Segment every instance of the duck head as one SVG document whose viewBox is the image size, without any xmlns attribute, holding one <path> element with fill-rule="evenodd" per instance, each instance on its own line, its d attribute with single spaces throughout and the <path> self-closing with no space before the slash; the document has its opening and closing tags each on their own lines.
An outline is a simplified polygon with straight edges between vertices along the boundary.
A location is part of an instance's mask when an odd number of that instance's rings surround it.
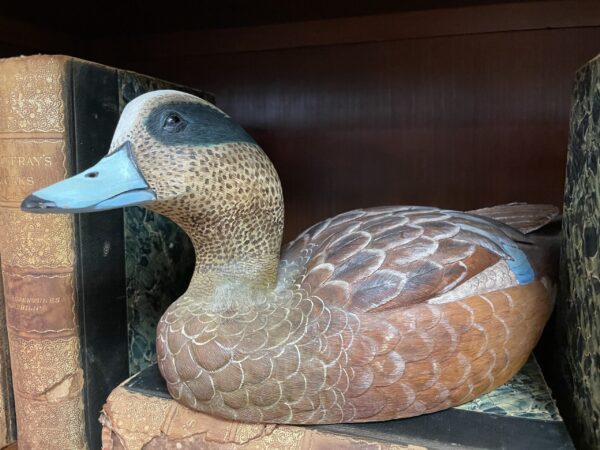
<svg viewBox="0 0 600 450">
<path fill-rule="evenodd" d="M 141 205 L 167 216 L 183 228 L 192 237 L 197 257 L 197 272 L 212 273 L 216 271 L 255 276 L 257 272 L 268 272 L 268 285 L 275 281 L 283 223 L 283 200 L 279 178 L 269 159 L 249 135 L 227 115 L 211 104 L 190 94 L 167 90 L 150 92 L 134 99 L 124 109 L 116 129 L 107 155 L 95 165 L 79 174 L 32 193 L 21 203 L 22 210 L 35 213 L 68 213 L 91 212 L 136 205 Z"/>
</svg>

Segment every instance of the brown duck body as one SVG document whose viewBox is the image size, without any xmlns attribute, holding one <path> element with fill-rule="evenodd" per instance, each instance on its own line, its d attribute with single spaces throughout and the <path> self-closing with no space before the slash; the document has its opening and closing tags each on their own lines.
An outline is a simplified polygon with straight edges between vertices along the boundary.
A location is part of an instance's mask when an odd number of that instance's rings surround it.
<svg viewBox="0 0 600 450">
<path fill-rule="evenodd" d="M 195 301 L 193 294 L 182 297 L 167 310 L 158 327 L 157 345 L 160 367 L 172 396 L 191 408 L 234 420 L 306 424 L 386 420 L 414 416 L 465 403 L 506 382 L 522 366 L 538 340 L 553 305 L 539 273 L 532 282 L 518 285 L 506 264 L 507 257 L 497 240 L 510 239 L 518 242 L 527 255 L 540 250 L 519 231 L 475 216 L 432 208 L 391 207 L 345 213 L 310 228 L 282 251 L 277 287 L 266 293 L 248 292 L 249 297 L 212 311 Z M 546 220 L 547 209 L 533 221 Z"/>
</svg>

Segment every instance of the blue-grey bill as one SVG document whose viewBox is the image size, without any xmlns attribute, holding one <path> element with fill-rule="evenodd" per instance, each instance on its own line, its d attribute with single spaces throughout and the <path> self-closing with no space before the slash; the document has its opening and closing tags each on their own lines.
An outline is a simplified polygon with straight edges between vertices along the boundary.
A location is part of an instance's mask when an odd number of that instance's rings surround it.
<svg viewBox="0 0 600 450">
<path fill-rule="evenodd" d="M 156 197 L 137 166 L 132 152 L 130 143 L 128 141 L 117 150 L 101 159 L 96 165 L 76 175 L 34 192 L 22 201 L 21 207 L 23 211 L 35 213 L 75 213 L 100 211 L 135 205 L 139 205 L 155 201 Z"/>
</svg>

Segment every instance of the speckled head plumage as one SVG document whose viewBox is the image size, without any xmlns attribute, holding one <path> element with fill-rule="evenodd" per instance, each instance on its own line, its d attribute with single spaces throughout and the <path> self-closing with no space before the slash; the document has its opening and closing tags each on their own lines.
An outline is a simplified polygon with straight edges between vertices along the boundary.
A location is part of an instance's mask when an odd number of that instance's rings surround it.
<svg viewBox="0 0 600 450">
<path fill-rule="evenodd" d="M 154 209 L 164 209 L 159 205 L 165 201 L 173 202 L 182 197 L 195 202 L 204 201 L 203 213 L 209 214 L 212 207 L 232 209 L 255 202 L 265 206 L 270 203 L 281 203 L 277 195 L 267 199 L 263 194 L 265 183 L 269 184 L 269 191 L 280 195 L 278 177 L 269 160 L 252 138 L 226 114 L 208 102 L 189 94 L 168 90 L 150 92 L 135 99 L 125 108 L 114 135 L 109 152 L 114 153 L 126 143 L 131 143 L 136 162 L 142 174 L 157 197 Z"/>
<path fill-rule="evenodd" d="M 126 107 L 113 138 L 110 151 L 117 151 L 126 142 L 131 143 L 138 167 L 156 196 L 156 200 L 146 206 L 173 219 L 192 237 L 198 254 L 200 269 L 207 273 L 215 266 L 225 266 L 236 274 L 248 270 L 252 274 L 266 270 L 271 285 L 274 281 L 283 225 L 283 200 L 279 178 L 269 159 L 249 135 L 227 115 L 213 105 L 192 95 L 174 91 L 157 91 L 138 97 Z M 256 230 L 268 231 L 259 235 Z"/>
<path fill-rule="evenodd" d="M 254 284 L 272 286 L 275 282 L 283 224 L 283 202 L 281 186 L 277 173 L 269 159 L 248 133 L 217 107 L 193 95 L 177 91 L 164 90 L 147 93 L 134 99 L 124 109 L 112 139 L 108 155 L 95 166 L 74 177 L 33 194 L 33 207 L 49 198 L 54 199 L 40 211 L 79 212 L 105 209 L 134 204 L 141 204 L 172 219 L 190 235 L 197 252 L 197 272 L 203 272 L 202 283 L 209 292 L 220 281 L 210 280 L 217 267 L 220 273 L 230 273 L 229 279 L 238 279 L 246 273 L 249 278 L 256 278 Z M 73 197 L 79 195 L 86 197 L 74 208 Z"/>
</svg>

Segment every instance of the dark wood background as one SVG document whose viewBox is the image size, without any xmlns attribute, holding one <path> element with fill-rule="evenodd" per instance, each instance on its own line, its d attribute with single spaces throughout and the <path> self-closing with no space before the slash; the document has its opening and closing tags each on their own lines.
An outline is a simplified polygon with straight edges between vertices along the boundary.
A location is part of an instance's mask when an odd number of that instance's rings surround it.
<svg viewBox="0 0 600 450">
<path fill-rule="evenodd" d="M 389 204 L 418 204 L 467 209 L 514 201 L 562 204 L 571 94 L 575 70 L 600 52 L 600 1 L 382 1 L 360 2 L 329 1 L 279 2 L 271 0 L 227 1 L 219 5 L 181 0 L 165 12 L 124 1 L 106 0 L 99 9 L 89 10 L 86 2 L 66 2 L 69 7 L 33 13 L 22 8 L 0 19 L 0 56 L 40 52 L 68 53 L 213 91 L 221 108 L 242 124 L 273 159 L 282 179 L 286 201 L 286 241 L 316 221 L 352 208 Z M 560 358 L 563 347 L 550 326 L 545 339 L 545 373 L 560 401 L 561 411 L 580 447 L 585 449 L 588 436 L 578 425 L 580 415 L 594 412 L 577 410 L 552 358 Z"/>
<path fill-rule="evenodd" d="M 94 40 L 91 51 L 100 60 L 215 92 L 219 106 L 237 120 L 255 137 L 275 163 L 282 179 L 287 208 L 286 241 L 316 221 L 353 208 L 391 204 L 415 204 L 467 209 L 514 201 L 562 203 L 570 98 L 574 70 L 600 51 L 600 27 L 590 25 L 589 5 L 582 4 L 581 11 L 564 5 L 570 2 L 538 2 L 530 4 L 472 7 L 246 28 L 182 33 L 164 33 L 158 36 Z M 595 8 L 597 26 L 600 9 Z"/>
<path fill-rule="evenodd" d="M 182 14 L 167 14 L 161 23 L 156 12 L 127 13 L 116 21 L 102 20 L 107 10 L 79 21 L 70 29 L 55 11 L 53 21 L 21 13 L 0 20 L 0 55 L 13 55 L 20 46 L 25 52 L 54 51 L 69 53 L 187 84 L 215 93 L 220 107 L 242 124 L 273 159 L 282 179 L 287 208 L 286 241 L 306 227 L 328 216 L 354 208 L 391 204 L 424 204 L 457 209 L 471 209 L 493 204 L 520 201 L 561 204 L 573 71 L 600 51 L 600 1 L 483 2 L 406 2 L 402 11 L 394 11 L 393 2 L 381 1 L 364 6 L 309 2 L 303 9 L 293 2 L 279 11 L 271 0 L 261 0 L 252 11 L 247 5 L 227 12 L 222 8 L 209 8 L 194 30 Z M 74 3 L 70 14 L 77 14 L 80 3 Z M 228 29 L 227 24 L 250 25 Z"/>
</svg>

